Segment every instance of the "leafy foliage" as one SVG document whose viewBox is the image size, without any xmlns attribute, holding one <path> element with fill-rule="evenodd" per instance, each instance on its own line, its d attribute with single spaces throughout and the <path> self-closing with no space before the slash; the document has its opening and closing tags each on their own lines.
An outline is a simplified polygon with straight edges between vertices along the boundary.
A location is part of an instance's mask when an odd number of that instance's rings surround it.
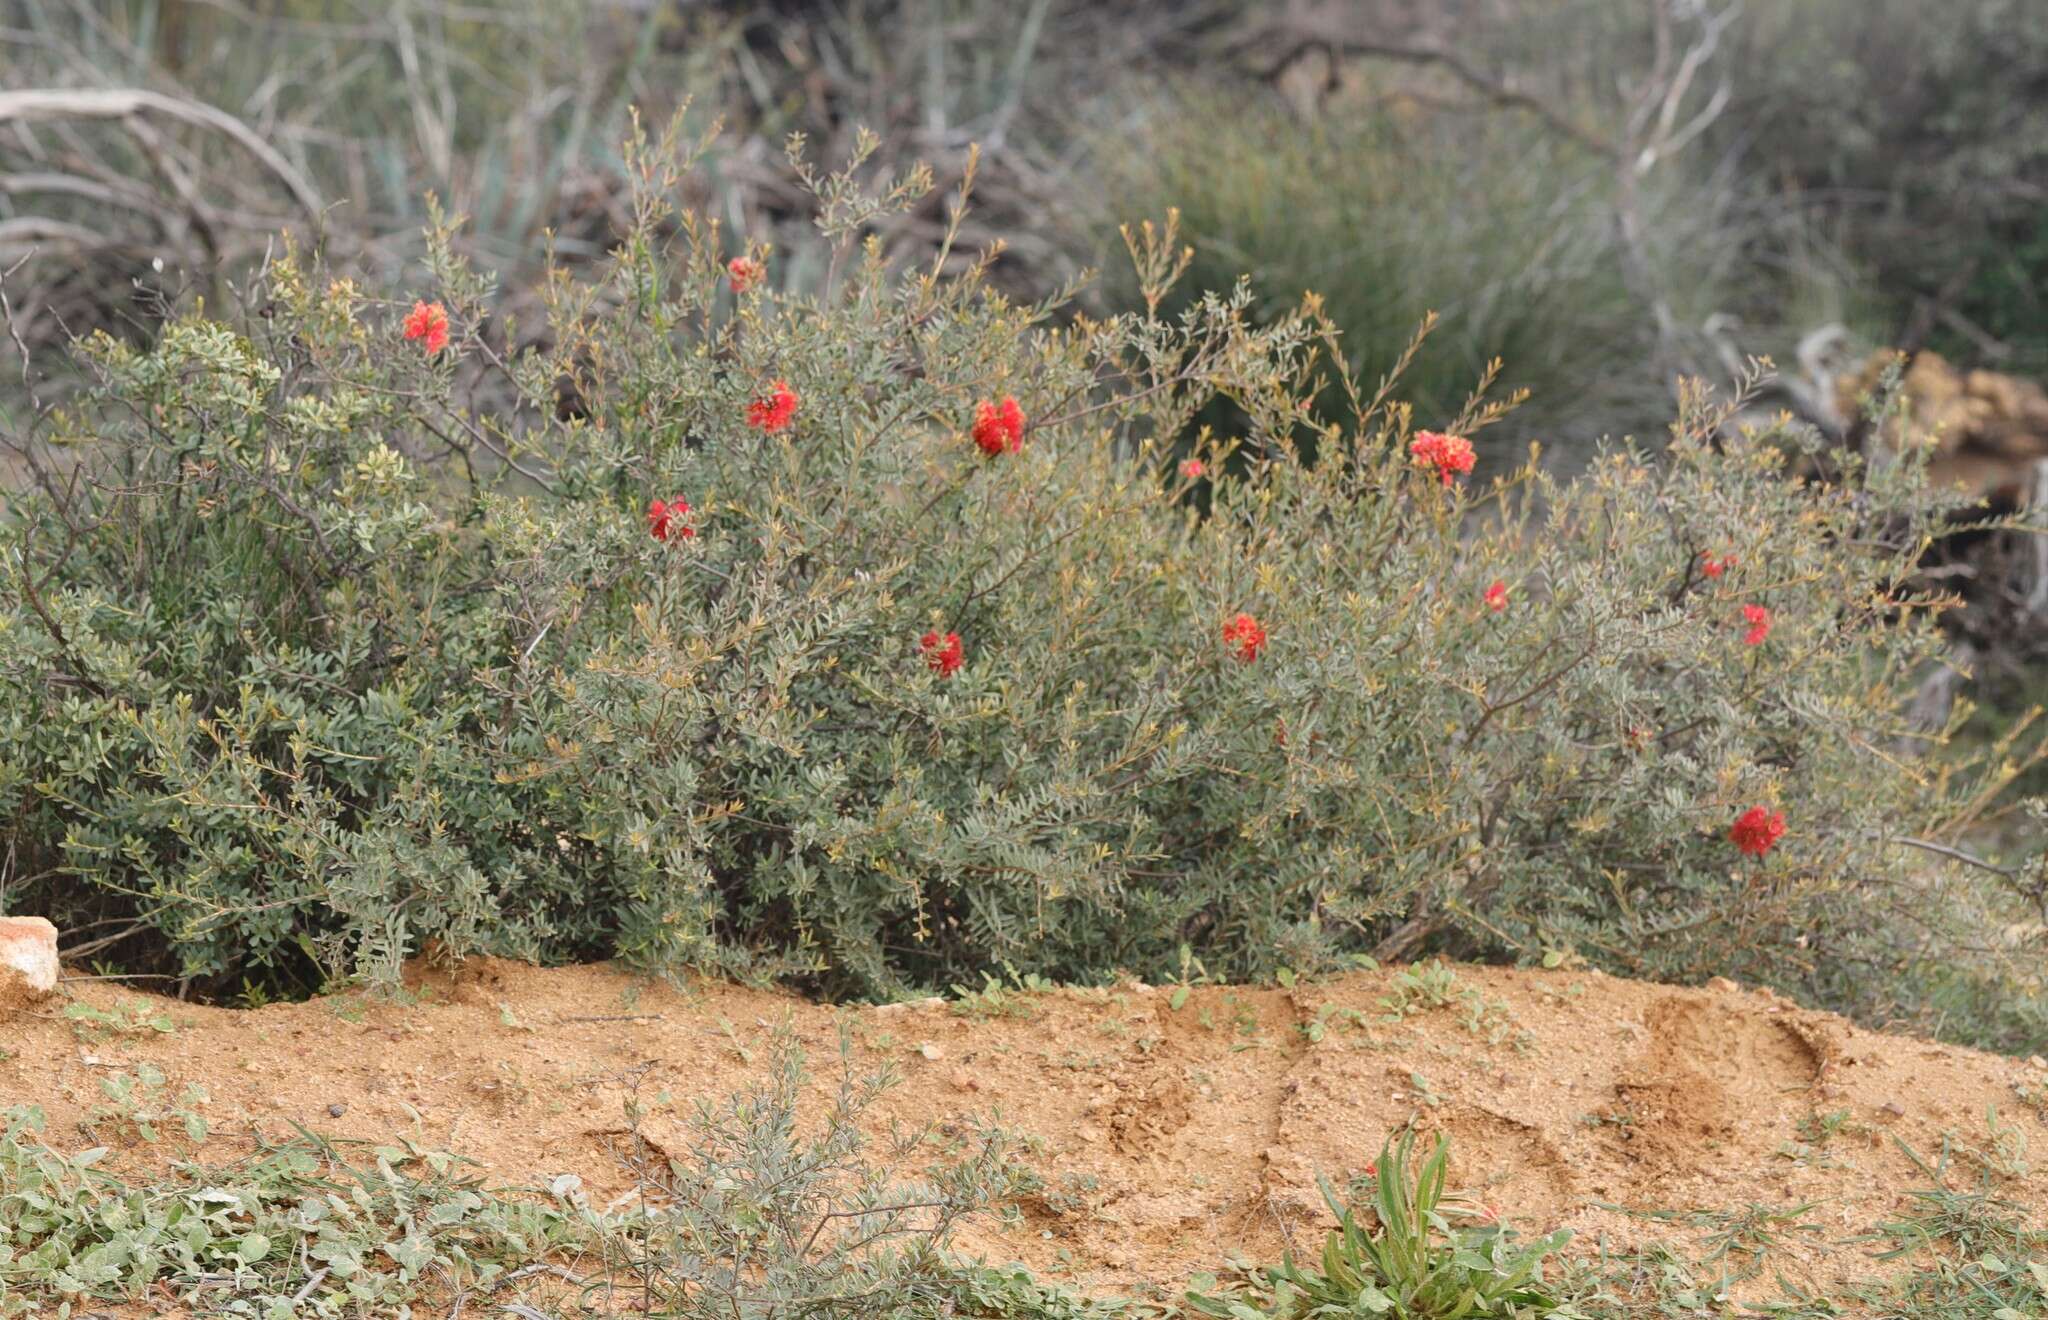
<svg viewBox="0 0 2048 1320">
<path fill-rule="evenodd" d="M 394 974 L 398 959 L 426 948 L 795 975 L 836 994 L 972 983 L 997 968 L 1067 980 L 1174 973 L 1186 944 L 1215 976 L 1256 976 L 1432 950 L 1534 961 L 1563 949 L 1637 975 L 1757 975 L 1845 1008 L 1891 1011 L 1871 970 L 1950 964 L 1991 912 L 1997 877 L 1952 864 L 1947 841 L 1986 811 L 2027 750 L 1996 745 L 1977 769 L 1923 765 L 1901 702 L 1940 642 L 1913 568 L 1945 509 L 1917 481 L 1917 457 L 1806 486 L 1782 475 L 1790 432 L 1733 436 L 1727 409 L 1691 393 L 1664 458 L 1616 448 L 1571 481 L 1527 471 L 1484 489 L 1411 463 L 1412 411 L 1362 386 L 1318 300 L 1254 325 L 1246 292 L 1068 326 L 989 291 L 981 270 L 891 272 L 861 235 L 920 195 L 926 177 L 811 170 L 836 273 L 816 299 L 727 292 L 716 226 L 671 206 L 697 145 L 635 138 L 636 229 L 599 281 L 553 280 L 536 338 L 484 321 L 485 284 L 437 242 L 432 297 L 450 309 L 454 341 L 436 354 L 398 333 L 418 290 L 378 304 L 289 251 L 271 264 L 243 329 L 190 315 L 145 353 L 100 337 L 82 346 L 102 386 L 30 449 L 35 485 L 10 505 L 2 554 L 12 593 L 0 623 L 0 772 L 12 905 L 127 932 L 127 954 L 211 982 Z M 1181 267 L 1173 225 L 1130 233 L 1151 310 Z M 980 404 L 1013 395 L 1028 419 L 1020 450 L 984 455 L 969 435 Z M 1790 822 L 1774 851 L 1747 859 L 1727 839 L 1731 821 L 1760 804 Z M 1228 398 L 1243 429 L 1199 438 L 1205 476 L 1177 466 L 1191 418 Z M 651 536 L 646 508 L 681 497 L 692 535 Z M 1469 434 L 1502 413 L 1478 395 L 1434 425 Z M 777 382 L 795 411 L 772 433 L 747 418 Z M 921 637 L 956 633 L 961 665 L 935 669 Z"/>
<path fill-rule="evenodd" d="M 394 1314 L 429 1286 L 454 1289 L 503 1287 L 515 1267 L 587 1241 L 583 1212 L 561 1201 L 487 1194 L 460 1158 L 438 1151 L 334 1142 L 306 1134 L 280 1143 L 258 1142 L 255 1152 L 227 1166 L 186 1165 L 156 1184 L 132 1185 L 108 1170 L 104 1145 L 66 1156 L 46 1143 L 41 1110 L 16 1106 L 0 1119 L 0 1317 L 43 1315 L 47 1304 L 87 1299 L 124 1300 L 232 1296 L 225 1313 L 277 1320 L 282 1317 Z"/>
</svg>

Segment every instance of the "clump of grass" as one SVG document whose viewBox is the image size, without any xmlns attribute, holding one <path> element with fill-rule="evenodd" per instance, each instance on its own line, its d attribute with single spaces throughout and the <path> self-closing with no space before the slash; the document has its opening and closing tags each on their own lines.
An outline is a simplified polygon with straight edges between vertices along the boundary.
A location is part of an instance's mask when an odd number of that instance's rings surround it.
<svg viewBox="0 0 2048 1320">
<path fill-rule="evenodd" d="M 1769 1256 L 1790 1246 L 1797 1237 L 1809 1237 L 1820 1232 L 1818 1227 L 1803 1220 L 1817 1203 L 1808 1202 L 1786 1207 L 1776 1207 L 1753 1203 L 1732 1211 L 1703 1211 L 1693 1217 L 1693 1224 L 1711 1229 L 1702 1263 L 1713 1264 L 1732 1260 L 1737 1277 L 1748 1277 L 1760 1271 Z"/>
<path fill-rule="evenodd" d="M 1986 1192 L 1960 1192 L 1936 1188 L 1913 1193 L 1914 1210 L 1902 1219 L 1882 1225 L 1879 1231 L 1899 1245 L 1877 1257 L 1882 1260 L 1913 1259 L 1916 1268 L 1886 1284 L 1861 1290 L 1863 1300 L 1881 1308 L 1881 1315 L 1930 1320 L 2025 1320 L 2048 1313 L 2048 1234 L 2026 1226 L 2026 1208 Z"/>
</svg>

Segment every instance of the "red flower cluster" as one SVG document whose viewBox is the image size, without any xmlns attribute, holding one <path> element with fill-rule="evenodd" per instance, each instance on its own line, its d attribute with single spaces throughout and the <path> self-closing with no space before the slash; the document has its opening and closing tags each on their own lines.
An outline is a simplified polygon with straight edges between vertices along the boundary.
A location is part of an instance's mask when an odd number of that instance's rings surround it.
<svg viewBox="0 0 2048 1320">
<path fill-rule="evenodd" d="M 1224 644 L 1235 647 L 1239 660 L 1248 663 L 1257 659 L 1267 640 L 1267 632 L 1252 614 L 1240 613 L 1223 626 L 1222 633 Z"/>
<path fill-rule="evenodd" d="M 1179 467 L 1179 471 L 1184 478 L 1191 480 L 1198 479 L 1203 476 L 1206 470 L 1204 463 L 1199 459 L 1191 458 L 1182 462 Z"/>
<path fill-rule="evenodd" d="M 679 497 L 669 503 L 657 498 L 651 501 L 647 514 L 650 534 L 658 541 L 667 542 L 673 537 L 684 539 L 693 538 L 696 534 L 695 528 L 687 520 L 691 507 L 687 501 Z"/>
<path fill-rule="evenodd" d="M 735 295 L 745 294 L 765 278 L 765 265 L 760 261 L 743 255 L 732 258 L 727 265 L 728 277 Z"/>
<path fill-rule="evenodd" d="M 758 397 L 748 404 L 745 420 L 750 427 L 772 434 L 783 430 L 794 417 L 799 405 L 799 398 L 784 379 L 778 379 L 773 382 L 765 396 Z"/>
<path fill-rule="evenodd" d="M 1767 853 L 1786 832 L 1785 818 L 1781 812 L 1769 812 L 1762 806 L 1755 806 L 1739 816 L 1731 828 L 1729 836 L 1742 853 L 1759 857 Z"/>
<path fill-rule="evenodd" d="M 999 404 L 985 401 L 978 404 L 972 428 L 972 437 L 984 454 L 994 458 L 1004 452 L 1016 453 L 1021 449 L 1026 417 L 1014 396 L 1004 396 Z"/>
<path fill-rule="evenodd" d="M 403 335 L 406 340 L 420 340 L 426 355 L 434 355 L 447 345 L 449 334 L 449 325 L 446 310 L 441 302 L 417 301 L 403 323 Z"/>
<path fill-rule="evenodd" d="M 1747 604 L 1742 607 L 1742 615 L 1749 628 L 1744 639 L 1746 645 L 1754 647 L 1761 644 L 1766 638 L 1772 626 L 1772 614 L 1767 608 L 1757 604 Z"/>
<path fill-rule="evenodd" d="M 1412 442 L 1410 448 L 1413 463 L 1419 467 L 1435 469 L 1445 486 L 1451 485 L 1455 475 L 1471 473 L 1476 461 L 1476 454 L 1469 441 L 1461 437 L 1428 431 L 1420 431 Z"/>
<path fill-rule="evenodd" d="M 1723 557 L 1717 556 L 1710 552 L 1704 552 L 1701 557 L 1701 571 L 1707 578 L 1718 579 L 1727 570 L 1734 567 L 1737 562 L 1736 557 L 1731 555 Z"/>
<path fill-rule="evenodd" d="M 964 660 L 964 648 L 958 632 L 949 632 L 942 635 L 935 631 L 929 631 L 920 640 L 920 651 L 925 656 L 928 666 L 942 677 L 949 677 L 962 667 Z"/>
<path fill-rule="evenodd" d="M 1509 603 L 1509 593 L 1504 581 L 1496 580 L 1484 592 L 1483 599 L 1490 610 L 1497 613 L 1505 611 Z"/>
</svg>

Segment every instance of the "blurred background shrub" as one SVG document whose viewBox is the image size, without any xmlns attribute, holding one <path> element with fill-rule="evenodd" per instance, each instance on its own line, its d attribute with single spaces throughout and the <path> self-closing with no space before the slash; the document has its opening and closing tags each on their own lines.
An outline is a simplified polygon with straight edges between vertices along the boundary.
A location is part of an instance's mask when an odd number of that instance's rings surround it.
<svg viewBox="0 0 2048 1320">
<path fill-rule="evenodd" d="M 1658 432 L 1677 369 L 1725 375 L 1706 321 L 1740 325 L 1740 351 L 1787 356 L 1799 336 L 1826 320 L 1845 320 L 1863 341 L 2034 375 L 2048 365 L 2041 198 L 2048 171 L 2048 29 L 2038 0 L 1968 0 L 1936 8 L 1903 0 L 1766 0 L 1739 7 L 1678 0 L 1628 7 L 1591 0 L 1492 0 L 1094 5 L 1075 0 L 905 0 L 830 7 L 761 0 L 306 4 L 291 0 L 21 0 L 1 36 L 13 89 L 0 106 L 0 260 L 32 259 L 8 280 L 16 323 L 32 346 L 101 326 L 147 338 L 154 289 L 197 287 L 220 297 L 287 223 L 336 265 L 385 283 L 419 257 L 427 194 L 466 219 L 462 250 L 500 275 L 503 308 L 531 312 L 543 234 L 568 264 L 598 258 L 630 225 L 619 153 L 630 105 L 659 120 L 686 99 L 727 126 L 689 200 L 727 227 L 782 246 L 776 279 L 807 288 L 824 275 L 803 199 L 779 165 L 784 136 L 803 132 L 823 159 L 845 159 L 856 125 L 877 130 L 884 164 L 929 161 L 947 186 L 981 144 L 979 200 L 965 246 L 1002 234 L 1001 287 L 1035 297 L 1117 254 L 1116 224 L 1177 204 L 1201 256 L 1194 286 L 1227 289 L 1241 273 L 1277 308 L 1315 287 L 1365 360 L 1395 349 L 1422 309 L 1441 310 L 1445 327 L 1411 376 L 1418 407 L 1448 407 L 1477 363 L 1500 356 L 1532 404 L 1489 441 L 1510 456 L 1538 437 L 1580 457 L 1600 435 Z M 904 260 L 932 249 L 946 222 L 934 203 L 893 218 L 880 237 Z M 76 99 L 123 89 L 163 98 L 148 106 Z M 1094 308 L 1116 305 L 1129 286 L 1109 281 Z"/>
</svg>

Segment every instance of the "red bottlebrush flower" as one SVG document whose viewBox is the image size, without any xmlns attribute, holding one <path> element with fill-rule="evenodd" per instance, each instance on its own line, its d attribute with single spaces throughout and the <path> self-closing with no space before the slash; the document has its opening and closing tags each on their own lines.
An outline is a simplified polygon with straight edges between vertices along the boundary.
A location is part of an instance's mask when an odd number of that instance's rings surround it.
<svg viewBox="0 0 2048 1320">
<path fill-rule="evenodd" d="M 1026 417 L 1014 396 L 1004 396 L 999 404 L 984 401 L 977 405 L 972 431 L 973 440 L 986 455 L 994 457 L 1006 452 L 1015 453 L 1021 449 Z"/>
<path fill-rule="evenodd" d="M 1191 458 L 1182 462 L 1179 466 L 1179 470 L 1182 476 L 1190 481 L 1201 478 L 1206 470 L 1204 463 L 1199 459 Z"/>
<path fill-rule="evenodd" d="M 1476 463 L 1476 454 L 1470 442 L 1462 437 L 1421 430 L 1410 445 L 1412 460 L 1417 467 L 1435 468 L 1445 486 L 1451 485 L 1455 475 L 1471 473 Z"/>
<path fill-rule="evenodd" d="M 799 398 L 784 379 L 776 379 L 766 394 L 753 400 L 747 407 L 746 420 L 750 427 L 772 434 L 784 429 L 794 417 L 799 405 Z"/>
<path fill-rule="evenodd" d="M 1767 608 L 1757 604 L 1747 604 L 1742 607 L 1742 615 L 1749 628 L 1744 639 L 1746 645 L 1754 647 L 1761 644 L 1766 638 L 1772 627 L 1772 614 Z"/>
<path fill-rule="evenodd" d="M 1738 817 L 1731 828 L 1729 837 L 1742 853 L 1759 857 L 1765 855 L 1786 832 L 1785 818 L 1781 812 L 1768 812 L 1764 806 L 1755 806 Z"/>
<path fill-rule="evenodd" d="M 693 538 L 696 534 L 694 527 L 686 519 L 692 508 L 688 502 L 679 497 L 667 503 L 658 498 L 651 501 L 647 515 L 650 533 L 657 541 L 668 542 L 672 536 L 683 539 Z"/>
<path fill-rule="evenodd" d="M 1504 582 L 1496 579 L 1484 592 L 1483 599 L 1490 610 L 1497 613 L 1505 611 L 1509 603 L 1509 592 Z"/>
<path fill-rule="evenodd" d="M 1701 555 L 1701 571 L 1707 578 L 1718 579 L 1729 569 L 1734 567 L 1737 561 L 1733 555 L 1722 557 L 1706 552 Z"/>
<path fill-rule="evenodd" d="M 732 258 L 727 265 L 729 280 L 735 295 L 743 295 L 765 279 L 765 264 L 753 258 L 743 255 Z"/>
<path fill-rule="evenodd" d="M 439 352 L 449 341 L 449 325 L 446 310 L 441 302 L 417 301 L 403 323 L 403 335 L 406 340 L 420 340 L 425 353 L 430 356 Z"/>
<path fill-rule="evenodd" d="M 1234 647 L 1240 661 L 1248 663 L 1257 659 L 1267 640 L 1267 632 L 1252 614 L 1240 613 L 1223 625 L 1222 635 L 1225 644 Z"/>
<path fill-rule="evenodd" d="M 964 649 L 960 636 L 955 632 L 949 632 L 942 635 L 934 630 L 923 635 L 919 645 L 921 653 L 925 656 L 928 666 L 942 677 L 949 677 L 962 667 L 964 660 Z"/>
</svg>

